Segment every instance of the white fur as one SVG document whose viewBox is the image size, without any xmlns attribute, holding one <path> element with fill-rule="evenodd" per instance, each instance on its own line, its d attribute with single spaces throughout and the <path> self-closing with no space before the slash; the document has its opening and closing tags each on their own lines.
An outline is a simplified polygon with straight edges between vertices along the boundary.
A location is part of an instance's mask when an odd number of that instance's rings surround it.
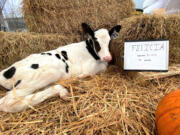
<svg viewBox="0 0 180 135">
<path fill-rule="evenodd" d="M 0 85 L 6 88 L 11 90 L 6 96 L 0 99 L 0 111 L 11 112 L 18 112 L 30 106 L 33 106 L 45 100 L 50 97 L 57 95 L 65 99 L 66 99 L 68 95 L 68 91 L 64 87 L 60 85 L 54 85 L 52 84 L 62 78 L 68 78 L 72 76 L 82 77 L 86 75 L 93 75 L 106 70 L 108 63 L 103 61 L 103 57 L 110 56 L 109 47 L 110 37 L 108 31 L 105 29 L 101 29 L 95 32 L 95 36 L 100 44 L 101 48 L 100 52 L 98 54 L 101 60 L 95 60 L 91 55 L 86 48 L 86 42 L 84 41 L 77 43 L 70 44 L 63 47 L 60 47 L 55 50 L 47 51 L 52 54 L 51 56 L 38 54 L 33 54 L 15 63 L 11 67 L 13 66 L 17 69 L 13 77 L 7 80 L 2 74 L 10 68 L 8 68 L 0 72 Z M 68 60 L 66 61 L 69 67 L 69 72 L 67 73 L 65 69 L 66 65 L 62 60 L 63 56 L 61 55 L 61 51 L 66 51 L 68 56 Z M 13 82 L 16 82 L 21 79 L 21 83 L 15 88 L 15 91 L 12 90 L 13 86 Z M 32 69 L 31 66 L 33 64 L 39 64 L 39 69 Z M 42 91 L 35 94 L 33 92 L 44 87 Z M 61 60 L 56 57 L 55 54 L 60 54 Z M 44 88 L 48 86 L 48 88 Z"/>
</svg>

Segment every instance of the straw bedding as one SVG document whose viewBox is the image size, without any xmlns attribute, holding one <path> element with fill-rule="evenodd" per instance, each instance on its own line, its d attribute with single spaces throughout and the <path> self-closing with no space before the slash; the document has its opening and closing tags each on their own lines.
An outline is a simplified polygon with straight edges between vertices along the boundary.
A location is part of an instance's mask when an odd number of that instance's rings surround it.
<svg viewBox="0 0 180 135">
<path fill-rule="evenodd" d="M 156 134 L 155 119 L 155 111 L 159 100 L 167 93 L 175 89 L 180 88 L 180 81 L 179 76 L 162 80 L 156 80 L 139 85 L 138 80 L 133 80 L 119 71 L 118 67 L 110 66 L 106 72 L 92 77 L 81 80 L 73 79 L 57 82 L 67 87 L 73 95 L 70 102 L 64 102 L 58 97 L 53 98 L 46 101 L 37 106 L 33 109 L 29 109 L 20 113 L 15 113 L 13 114 L 1 112 L 0 119 L 0 128 L 1 134 L 30 134 L 34 135 L 41 134 L 49 135 L 58 134 L 69 134 L 73 135 L 84 134 L 104 134 L 129 135 L 142 134 L 149 135 Z M 4 95 L 4 93 L 0 91 L 0 96 Z"/>
<path fill-rule="evenodd" d="M 31 32 L 46 33 L 59 33 L 63 34 L 68 35 L 72 33 L 77 34 L 81 31 L 81 22 L 85 22 L 89 24 L 95 29 L 97 29 L 101 27 L 106 27 L 104 26 L 110 27 L 117 23 L 124 18 L 132 15 L 134 11 L 134 3 L 130 0 L 33 0 L 35 1 L 29 0 L 24 0 L 23 3 L 23 10 L 25 19 L 28 29 Z"/>
<path fill-rule="evenodd" d="M 142 40 L 161 39 L 166 39 L 170 40 L 170 51 L 169 53 L 170 65 L 178 63 L 180 63 L 180 16 L 178 15 L 163 15 L 165 16 L 157 15 L 143 15 L 141 16 L 135 16 L 124 19 L 120 22 L 118 23 L 122 25 L 122 29 L 120 32 L 120 37 L 117 39 L 112 41 L 111 46 L 111 50 L 113 54 L 115 59 L 115 63 L 119 66 L 123 66 L 123 61 L 124 41 L 129 40 Z"/>
</svg>

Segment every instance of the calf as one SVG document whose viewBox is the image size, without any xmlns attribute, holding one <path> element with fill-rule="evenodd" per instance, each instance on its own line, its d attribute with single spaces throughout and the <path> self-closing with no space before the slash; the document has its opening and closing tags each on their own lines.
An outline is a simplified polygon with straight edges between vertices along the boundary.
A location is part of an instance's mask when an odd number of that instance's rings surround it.
<svg viewBox="0 0 180 135">
<path fill-rule="evenodd" d="M 69 95 L 67 89 L 60 85 L 52 84 L 62 78 L 69 78 L 72 76 L 83 77 L 87 75 L 92 75 L 106 70 L 108 63 L 113 59 L 109 51 L 109 46 L 110 40 L 116 38 L 121 28 L 120 24 L 116 26 L 109 31 L 106 29 L 100 29 L 94 32 L 88 24 L 82 23 L 82 27 L 84 31 L 88 36 L 87 40 L 77 43 L 70 44 L 50 51 L 37 54 L 33 54 L 15 63 L 8 68 L 0 72 L 0 85 L 11 91 L 9 91 L 5 96 L 0 99 L 0 111 L 11 112 L 18 112 L 30 106 L 33 106 L 43 101 L 52 96 L 59 95 L 62 99 L 66 100 Z M 43 90 L 34 94 L 32 93 L 35 91 L 43 88 Z"/>
</svg>

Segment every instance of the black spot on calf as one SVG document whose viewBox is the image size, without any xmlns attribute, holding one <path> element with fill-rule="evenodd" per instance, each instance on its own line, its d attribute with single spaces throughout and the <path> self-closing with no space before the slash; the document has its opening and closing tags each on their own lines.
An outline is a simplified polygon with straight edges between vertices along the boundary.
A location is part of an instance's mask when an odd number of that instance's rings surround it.
<svg viewBox="0 0 180 135">
<path fill-rule="evenodd" d="M 86 40 L 86 47 L 88 51 L 92 56 L 95 60 L 99 60 L 100 58 L 96 53 L 94 49 L 93 43 L 92 40 Z"/>
<path fill-rule="evenodd" d="M 52 54 L 51 53 L 47 53 L 47 55 L 51 56 Z"/>
<path fill-rule="evenodd" d="M 55 55 L 58 59 L 62 59 L 61 58 L 59 54 L 55 54 Z"/>
<path fill-rule="evenodd" d="M 41 55 L 47 55 L 51 56 L 53 54 L 49 53 L 41 53 Z"/>
<path fill-rule="evenodd" d="M 65 63 L 67 62 L 63 59 L 61 60 Z"/>
<path fill-rule="evenodd" d="M 39 67 L 39 64 L 33 64 L 32 63 L 31 68 L 36 69 L 40 68 Z"/>
<path fill-rule="evenodd" d="M 67 63 L 66 64 L 66 73 L 70 72 L 69 71 L 69 67 Z"/>
<path fill-rule="evenodd" d="M 9 68 L 7 71 L 6 70 L 3 74 L 3 76 L 7 79 L 8 79 L 12 78 L 16 71 L 16 68 L 14 67 Z"/>
<path fill-rule="evenodd" d="M 65 60 L 68 60 L 67 52 L 65 51 L 61 51 L 61 53 Z"/>
<path fill-rule="evenodd" d="M 17 87 L 21 82 L 21 80 L 19 80 L 15 83 L 15 87 Z"/>
</svg>

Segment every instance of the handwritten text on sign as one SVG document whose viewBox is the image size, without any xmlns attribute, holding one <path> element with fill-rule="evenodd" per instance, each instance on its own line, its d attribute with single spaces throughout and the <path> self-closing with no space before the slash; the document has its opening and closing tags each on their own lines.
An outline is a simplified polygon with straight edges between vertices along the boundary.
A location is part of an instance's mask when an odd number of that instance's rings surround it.
<svg viewBox="0 0 180 135">
<path fill-rule="evenodd" d="M 158 70 L 156 71 L 162 70 L 160 71 L 166 70 L 164 71 L 168 70 L 169 52 L 169 41 L 167 40 L 161 40 L 156 41 L 131 41 L 125 42 L 124 51 L 124 69 L 127 70 Z"/>
</svg>

